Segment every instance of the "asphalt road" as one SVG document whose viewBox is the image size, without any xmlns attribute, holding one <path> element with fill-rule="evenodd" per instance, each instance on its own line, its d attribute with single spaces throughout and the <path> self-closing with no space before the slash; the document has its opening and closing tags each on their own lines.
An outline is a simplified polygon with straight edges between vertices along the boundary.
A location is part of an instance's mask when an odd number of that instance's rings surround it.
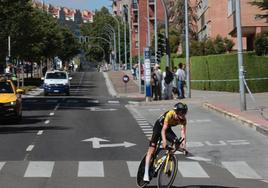
<svg viewBox="0 0 268 188">
<path fill-rule="evenodd" d="M 0 187 L 7 188 L 79 188 L 98 187 L 103 188 L 136 187 L 135 180 L 137 165 L 147 148 L 153 122 L 156 118 L 171 106 L 138 106 L 135 99 L 114 98 L 109 96 L 103 75 L 96 71 L 72 73 L 71 96 L 35 96 L 23 99 L 23 120 L 18 124 L 8 122 L 0 126 Z M 244 187 L 267 187 L 268 174 L 267 147 L 268 143 L 267 138 L 240 125 L 201 108 L 196 104 L 189 104 L 190 109 L 189 118 L 188 136 L 190 156 L 186 157 L 179 154 L 179 172 L 174 183 L 174 187 Z M 156 184 L 154 180 L 149 187 L 155 187 Z"/>
</svg>

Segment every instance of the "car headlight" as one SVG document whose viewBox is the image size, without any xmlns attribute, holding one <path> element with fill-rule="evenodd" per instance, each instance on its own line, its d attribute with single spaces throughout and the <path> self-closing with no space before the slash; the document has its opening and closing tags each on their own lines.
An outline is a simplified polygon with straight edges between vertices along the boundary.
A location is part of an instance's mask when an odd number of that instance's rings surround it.
<svg viewBox="0 0 268 188">
<path fill-rule="evenodd" d="M 11 101 L 13 102 L 6 103 L 2 106 L 16 106 L 16 101 Z"/>
</svg>

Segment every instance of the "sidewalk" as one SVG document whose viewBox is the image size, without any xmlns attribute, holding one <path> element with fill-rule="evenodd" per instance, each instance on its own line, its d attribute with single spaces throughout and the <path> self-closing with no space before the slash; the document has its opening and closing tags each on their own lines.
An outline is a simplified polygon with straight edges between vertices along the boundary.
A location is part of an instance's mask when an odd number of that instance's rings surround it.
<svg viewBox="0 0 268 188">
<path fill-rule="evenodd" d="M 225 116 L 225 117 L 239 121 L 244 125 L 248 126 L 261 133 L 268 136 L 268 93 L 259 93 L 253 94 L 256 101 L 255 104 L 248 94 L 246 97 L 247 107 L 247 111 L 241 112 L 240 109 L 240 93 L 221 92 L 211 91 L 191 90 L 191 98 L 187 98 L 182 100 L 183 102 L 188 103 L 195 103 L 200 105 L 207 109 L 215 111 Z M 139 93 L 138 82 L 132 79 L 131 71 L 110 71 L 106 72 L 114 88 L 117 97 L 125 97 L 142 99 L 144 100 L 138 104 L 143 105 L 150 105 L 169 104 L 171 105 L 180 100 L 177 99 L 156 101 L 145 102 L 145 95 Z M 124 75 L 128 75 L 130 79 L 126 88 L 122 78 Z"/>
</svg>

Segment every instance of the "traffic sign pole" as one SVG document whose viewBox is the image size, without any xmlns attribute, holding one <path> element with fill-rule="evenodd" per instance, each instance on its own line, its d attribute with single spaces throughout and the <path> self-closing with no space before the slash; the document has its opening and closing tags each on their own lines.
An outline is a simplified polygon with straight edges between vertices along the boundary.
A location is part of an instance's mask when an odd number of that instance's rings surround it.
<svg viewBox="0 0 268 188">
<path fill-rule="evenodd" d="M 152 101 L 151 100 L 151 82 L 150 84 L 151 78 L 151 69 L 150 54 L 150 50 L 149 48 L 145 48 L 144 51 L 144 63 L 145 71 L 144 69 L 145 77 L 145 83 L 146 91 L 145 89 L 146 93 L 146 102 Z"/>
</svg>

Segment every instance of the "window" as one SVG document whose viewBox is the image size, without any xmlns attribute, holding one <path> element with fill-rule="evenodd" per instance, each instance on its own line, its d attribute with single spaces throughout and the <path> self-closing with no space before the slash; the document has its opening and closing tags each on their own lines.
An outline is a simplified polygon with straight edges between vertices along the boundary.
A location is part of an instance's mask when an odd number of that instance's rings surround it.
<svg viewBox="0 0 268 188">
<path fill-rule="evenodd" d="M 228 0 L 228 16 L 232 15 L 233 13 L 233 11 L 234 13 L 236 8 L 236 4 L 235 0 Z"/>
<path fill-rule="evenodd" d="M 0 93 L 13 93 L 13 90 L 11 84 L 8 82 L 0 82 Z"/>
</svg>

